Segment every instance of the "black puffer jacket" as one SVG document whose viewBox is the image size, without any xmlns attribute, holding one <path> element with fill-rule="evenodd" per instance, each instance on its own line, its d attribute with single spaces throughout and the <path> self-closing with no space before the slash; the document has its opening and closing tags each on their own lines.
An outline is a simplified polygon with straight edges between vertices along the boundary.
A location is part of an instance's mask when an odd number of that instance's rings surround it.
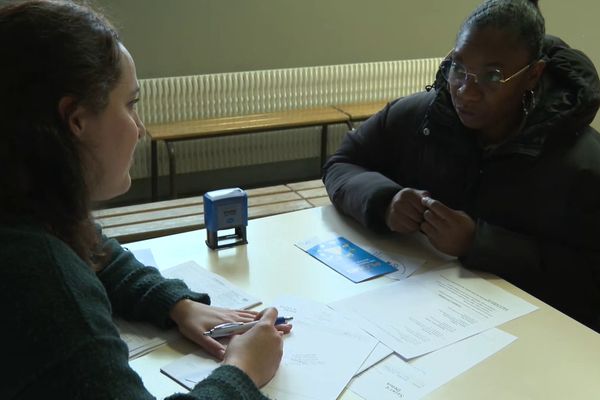
<svg viewBox="0 0 600 400">
<path fill-rule="evenodd" d="M 331 200 L 340 211 L 351 216 L 375 231 L 388 231 L 383 215 L 394 194 L 405 186 L 429 191 L 432 197 L 455 209 L 464 210 L 477 222 L 474 245 L 461 260 L 466 267 L 495 273 L 594 329 L 600 331 L 600 135 L 590 127 L 600 103 L 600 82 L 592 62 L 580 52 L 570 48 L 559 39 L 548 37 L 545 44 L 546 68 L 538 92 L 538 103 L 521 134 L 491 152 L 483 152 L 477 141 L 477 135 L 461 124 L 452 106 L 448 90 L 439 75 L 433 90 L 396 100 L 363 124 L 358 130 L 347 135 L 341 146 L 324 167 L 324 181 Z"/>
</svg>

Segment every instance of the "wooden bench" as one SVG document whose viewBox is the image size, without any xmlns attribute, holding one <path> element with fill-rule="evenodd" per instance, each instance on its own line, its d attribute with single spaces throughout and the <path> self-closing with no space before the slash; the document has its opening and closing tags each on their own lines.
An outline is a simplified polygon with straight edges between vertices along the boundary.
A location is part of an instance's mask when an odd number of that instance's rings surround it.
<svg viewBox="0 0 600 400">
<path fill-rule="evenodd" d="M 136 157 L 134 164 L 135 179 L 150 177 L 152 200 L 158 200 L 158 149 L 158 142 L 164 141 L 166 145 L 167 179 L 172 199 L 176 196 L 176 168 L 182 169 L 183 162 L 189 172 L 206 171 L 206 166 L 193 158 L 201 150 L 204 143 L 195 139 L 309 127 L 322 127 L 320 155 L 323 163 L 327 154 L 327 124 L 346 123 L 352 129 L 352 122 L 364 120 L 380 109 L 384 103 L 373 99 L 390 99 L 409 95 L 422 90 L 433 79 L 443 58 L 431 57 L 418 59 L 291 68 L 140 79 L 140 101 L 137 108 L 139 116 L 147 125 L 148 139 L 141 142 L 136 151 L 144 153 L 144 157 Z M 236 140 L 210 142 L 211 147 L 220 149 L 206 156 L 212 161 L 220 163 L 219 156 L 226 151 L 231 158 L 239 148 L 231 149 L 227 144 Z M 281 161 L 267 151 L 245 164 L 252 165 Z M 278 138 L 264 136 L 269 145 L 279 146 Z M 248 152 L 252 147 L 252 140 L 239 140 Z M 173 143 L 188 139 L 184 150 Z M 310 139 L 301 145 L 312 148 L 313 144 Z M 187 159 L 180 158 L 185 151 Z M 283 161 L 292 161 L 284 156 Z"/>
<path fill-rule="evenodd" d="M 321 166 L 325 162 L 327 155 L 327 143 L 328 125 L 339 123 L 348 123 L 349 115 L 332 106 L 320 108 L 315 108 L 228 117 L 204 119 L 152 125 L 146 127 L 147 133 L 151 140 L 151 192 L 153 201 L 157 199 L 158 187 L 158 165 L 157 142 L 164 141 L 168 151 L 170 192 L 171 198 L 176 198 L 175 176 L 176 172 L 176 159 L 174 142 L 179 141 L 231 135 L 236 135 L 285 129 L 321 126 L 321 139 L 320 152 Z"/>
<path fill-rule="evenodd" d="M 374 102 L 364 103 L 339 105 L 333 106 L 338 110 L 343 113 L 347 115 L 349 119 L 348 121 L 350 129 L 354 128 L 353 122 L 363 121 L 367 119 L 382 109 L 386 106 L 387 102 L 383 101 L 378 101 Z"/>
<path fill-rule="evenodd" d="M 203 201 L 203 196 L 201 196 L 120 207 L 94 211 L 93 215 L 103 228 L 104 235 L 111 236 L 123 243 L 204 228 Z M 330 204 L 322 182 L 318 180 L 246 190 L 248 201 L 248 215 L 250 219 Z"/>
</svg>

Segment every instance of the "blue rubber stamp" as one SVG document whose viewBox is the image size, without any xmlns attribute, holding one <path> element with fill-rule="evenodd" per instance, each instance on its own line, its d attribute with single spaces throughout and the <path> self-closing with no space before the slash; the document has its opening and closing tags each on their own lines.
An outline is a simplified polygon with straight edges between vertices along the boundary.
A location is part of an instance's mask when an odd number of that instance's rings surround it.
<svg viewBox="0 0 600 400">
<path fill-rule="evenodd" d="M 247 195 L 245 191 L 239 188 L 229 188 L 208 192 L 204 194 L 204 213 L 207 236 L 206 244 L 212 249 L 218 249 L 247 243 L 246 229 L 248 222 L 248 204 Z M 222 236 L 218 236 L 218 231 L 227 229 L 234 229 L 234 233 Z"/>
</svg>

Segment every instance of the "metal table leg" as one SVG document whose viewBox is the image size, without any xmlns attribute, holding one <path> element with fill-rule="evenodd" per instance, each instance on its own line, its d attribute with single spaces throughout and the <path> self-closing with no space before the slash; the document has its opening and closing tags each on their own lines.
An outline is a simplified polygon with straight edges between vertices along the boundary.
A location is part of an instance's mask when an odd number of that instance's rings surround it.
<svg viewBox="0 0 600 400">
<path fill-rule="evenodd" d="M 166 146 L 168 151 L 169 163 L 170 188 L 170 195 L 171 199 L 175 199 L 176 197 L 175 177 L 176 173 L 176 166 L 175 151 L 174 144 L 169 141 L 165 141 Z"/>
<path fill-rule="evenodd" d="M 157 189 L 158 182 L 157 147 L 157 143 L 155 140 L 151 140 L 151 195 L 152 201 L 157 201 L 157 195 L 158 187 Z"/>
</svg>

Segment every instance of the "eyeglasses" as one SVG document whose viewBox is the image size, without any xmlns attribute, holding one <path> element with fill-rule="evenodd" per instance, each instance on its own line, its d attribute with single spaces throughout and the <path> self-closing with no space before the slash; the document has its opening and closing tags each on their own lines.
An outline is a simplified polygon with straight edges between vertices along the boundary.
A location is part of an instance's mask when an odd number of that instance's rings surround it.
<svg viewBox="0 0 600 400">
<path fill-rule="evenodd" d="M 469 72 L 464 65 L 450 59 L 445 59 L 440 66 L 441 73 L 450 85 L 455 86 L 461 86 L 465 84 L 469 76 L 473 77 L 475 83 L 486 89 L 496 89 L 505 84 L 515 77 L 521 74 L 530 68 L 536 62 L 534 61 L 528 64 L 507 78 L 505 78 L 502 72 L 497 69 L 491 69 L 478 73 L 479 74 Z"/>
</svg>

